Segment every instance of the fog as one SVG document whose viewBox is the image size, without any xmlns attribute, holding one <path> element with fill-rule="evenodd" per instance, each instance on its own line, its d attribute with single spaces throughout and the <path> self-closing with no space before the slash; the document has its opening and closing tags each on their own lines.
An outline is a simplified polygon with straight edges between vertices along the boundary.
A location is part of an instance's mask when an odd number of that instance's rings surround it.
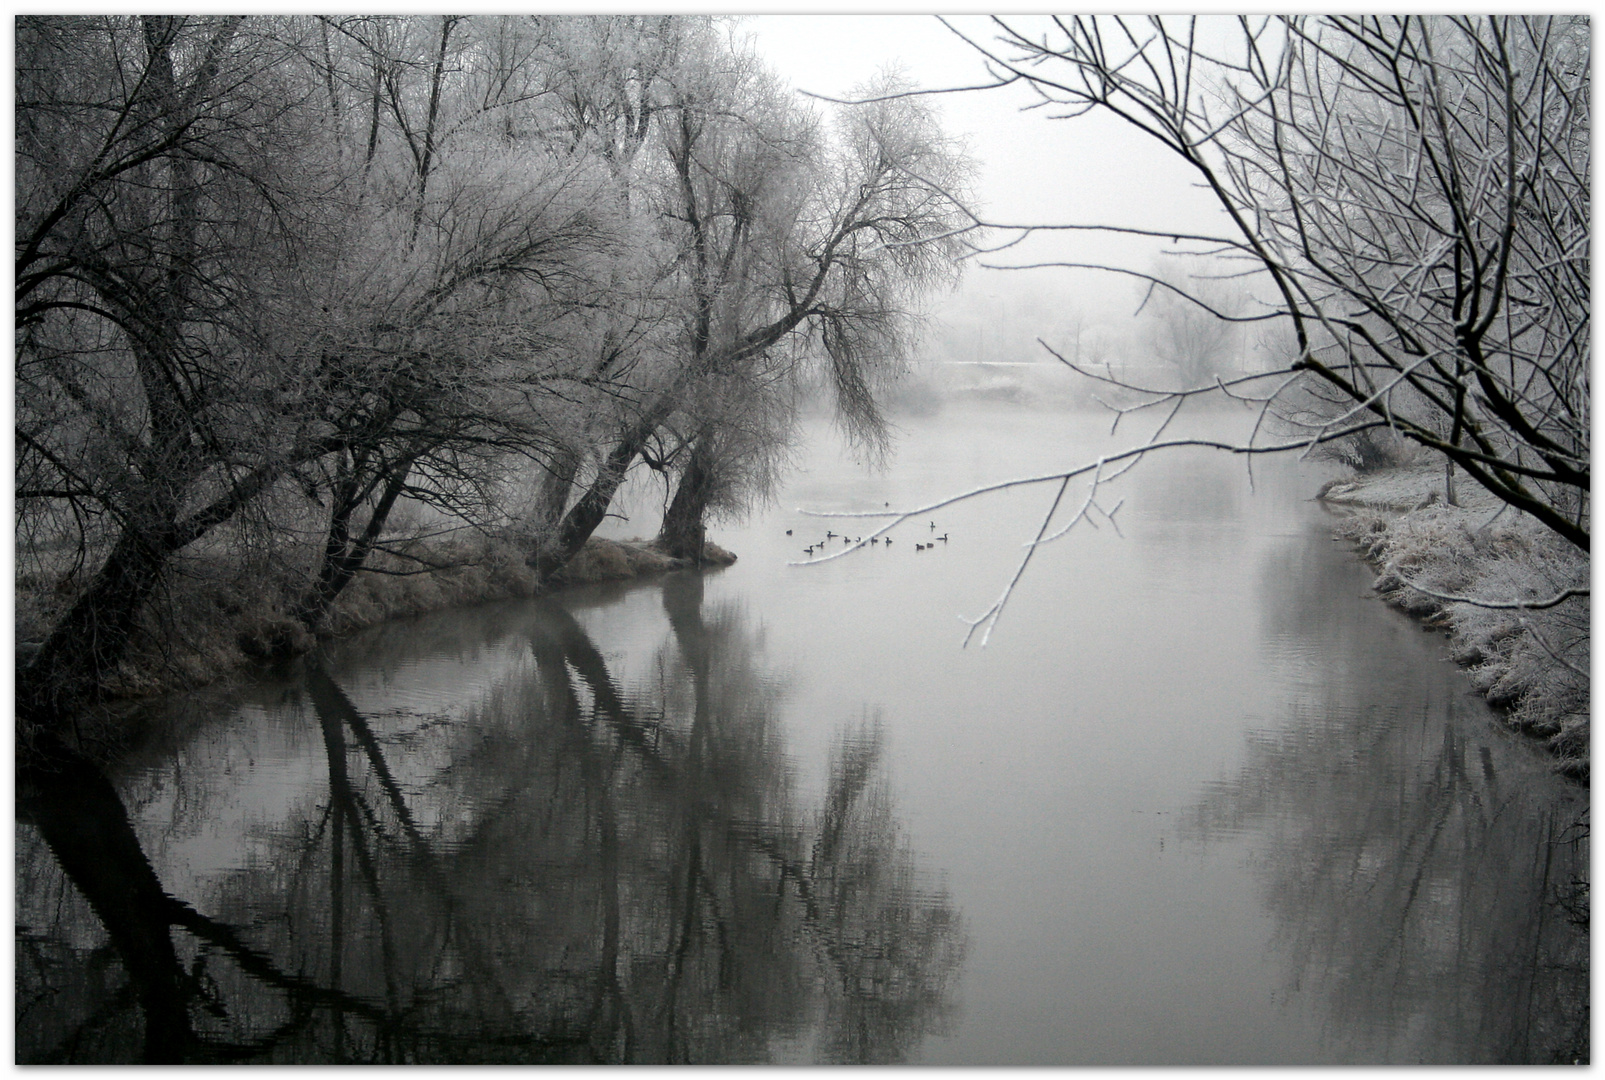
<svg viewBox="0 0 1605 1080">
<path fill-rule="evenodd" d="M 1125 1065 L 1579 1062 L 1589 1055 L 1587 725 L 1590 356 L 1587 17 L 1329 20 L 1265 19 L 1234 45 L 1259 63 L 1231 68 L 1226 17 L 1057 26 L 1029 15 L 443 16 L 17 18 L 16 1055 L 18 1062 Z M 1577 677 L 1545 702 L 1524 669 L 1539 647 Z M 1551 649 L 1535 611 L 1572 635 Z"/>
<path fill-rule="evenodd" d="M 1101 112 L 1069 119 L 1032 108 L 1033 95 L 1015 86 L 992 90 L 931 95 L 949 133 L 963 141 L 976 165 L 974 210 L 990 221 L 1005 224 L 1096 224 L 1188 233 L 1222 233 L 1227 224 L 1218 206 L 1182 161 L 1119 119 Z M 1135 316 L 1144 288 L 1128 276 L 1083 269 L 1001 270 L 984 266 L 1061 262 L 1097 263 L 1149 272 L 1178 247 L 1141 238 L 1061 234 L 1032 238 L 1001 255 L 973 262 L 954 294 L 934 299 L 933 338 L 966 357 L 998 361 L 1052 361 L 1036 337 L 1065 352 L 1073 347 L 1078 328 L 1085 341 L 1102 340 L 1112 348 L 1138 332 Z M 734 32 L 748 35 L 765 60 L 800 93 L 850 99 L 856 86 L 883 71 L 900 71 L 915 87 L 932 90 L 983 85 L 989 81 L 983 56 L 954 30 L 985 44 L 996 32 L 986 17 L 915 15 L 760 15 L 743 20 Z"/>
<path fill-rule="evenodd" d="M 254 924 L 308 1019 L 277 1044 L 275 1060 L 900 1062 L 954 1065 L 1163 1065 L 1546 1060 L 1587 1040 L 1563 1024 L 1586 994 L 1586 937 L 1541 902 L 1586 865 L 1586 846 L 1562 843 L 1585 798 L 1468 694 L 1434 637 L 1366 595 L 1367 569 L 1328 541 L 1327 511 L 1307 499 L 1323 473 L 1285 457 L 1264 462 L 1251 489 L 1240 461 L 1191 450 L 1117 481 L 1121 522 L 1045 547 L 986 648 L 958 648 L 964 623 L 986 608 L 1047 505 L 1041 487 L 951 506 L 898 528 L 895 542 L 814 566 L 789 565 L 834 522 L 797 511 L 914 506 L 1001 475 L 1028 475 L 1123 444 L 1092 411 L 1030 408 L 953 393 L 937 417 L 907 417 L 892 467 L 873 471 L 844 452 L 824 417 L 809 419 L 782 500 L 715 534 L 742 557 L 728 569 L 412 619 L 340 641 L 322 669 L 281 671 L 232 694 L 196 694 L 167 704 L 171 738 L 115 777 L 128 811 L 104 798 L 128 864 L 225 925 Z M 126 1055 L 129 1002 L 107 1001 L 90 960 L 97 922 L 85 906 L 53 904 L 83 804 L 48 776 L 33 781 L 35 830 L 18 834 L 26 890 L 19 1001 L 66 988 L 18 1042 L 37 1060 L 78 1024 Z M 217 946 L 205 955 L 245 1034 L 269 1042 L 282 1013 L 276 986 Z M 367 877 L 356 877 L 327 818 L 340 800 Z M 1243 415 L 1192 417 L 1189 431 L 1227 434 Z"/>
</svg>

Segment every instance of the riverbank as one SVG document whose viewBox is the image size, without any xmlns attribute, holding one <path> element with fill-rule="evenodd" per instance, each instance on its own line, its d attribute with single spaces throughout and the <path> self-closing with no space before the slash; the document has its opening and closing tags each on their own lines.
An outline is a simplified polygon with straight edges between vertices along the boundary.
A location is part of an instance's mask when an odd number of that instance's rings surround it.
<svg viewBox="0 0 1605 1080">
<path fill-rule="evenodd" d="M 1458 506 L 1445 504 L 1442 465 L 1403 468 L 1330 482 L 1316 497 L 1345 515 L 1337 530 L 1379 573 L 1373 586 L 1384 600 L 1448 635 L 1451 657 L 1465 668 L 1473 686 L 1518 729 L 1542 740 L 1556 756 L 1558 771 L 1580 779 L 1588 778 L 1590 757 L 1590 597 L 1574 597 L 1547 608 L 1487 607 L 1468 600 L 1508 604 L 1548 600 L 1571 588 L 1589 588 L 1589 558 L 1528 517 L 1508 508 L 1464 476 L 1457 478 Z"/>
<path fill-rule="evenodd" d="M 147 610 L 127 655 L 102 690 L 110 702 L 200 687 L 255 664 L 280 661 L 309 651 L 319 640 L 289 614 L 305 586 L 305 574 L 274 559 L 247 565 L 216 557 L 192 556 L 176 559 L 158 601 Z M 576 586 L 645 578 L 693 567 L 691 560 L 668 557 L 647 540 L 618 541 L 594 538 L 542 589 L 522 547 L 507 538 L 481 536 L 468 539 L 411 542 L 371 556 L 367 568 L 342 593 L 330 611 L 323 636 L 340 637 L 387 621 L 493 601 L 527 598 Z M 19 666 L 74 599 L 79 585 L 70 574 L 55 576 L 36 574 L 17 577 L 15 626 Z M 703 565 L 723 566 L 736 562 L 736 556 L 708 541 Z"/>
</svg>

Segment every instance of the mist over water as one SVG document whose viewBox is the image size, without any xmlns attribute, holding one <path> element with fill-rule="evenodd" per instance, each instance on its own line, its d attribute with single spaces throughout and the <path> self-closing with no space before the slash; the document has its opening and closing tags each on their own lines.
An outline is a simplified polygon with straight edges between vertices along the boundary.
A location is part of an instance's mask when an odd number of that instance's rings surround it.
<svg viewBox="0 0 1605 1080">
<path fill-rule="evenodd" d="M 1587 867 L 1586 790 L 1553 777 L 1535 749 L 1501 729 L 1434 635 L 1380 604 L 1312 496 L 1326 473 L 1287 459 L 1244 461 L 1197 449 L 1148 459 L 1100 496 L 1119 526 L 1082 524 L 1037 554 L 985 649 L 959 642 L 1003 588 L 1054 496 L 1046 484 L 955 504 L 896 527 L 892 541 L 817 566 L 794 566 L 827 531 L 868 536 L 871 521 L 810 515 L 915 507 L 997 479 L 1037 474 L 1141 441 L 1141 426 L 1109 437 L 1106 415 L 989 403 L 906 417 L 895 459 L 881 472 L 853 460 L 823 420 L 808 422 L 796 470 L 776 505 L 709 535 L 741 558 L 727 570 L 429 616 L 339 641 L 320 663 L 163 704 L 170 736 L 126 761 L 97 800 L 70 797 L 50 776 L 18 781 L 18 1060 L 136 1060 L 153 1033 L 238 1060 L 926 1062 L 936 1064 L 1283 1064 L 1550 1060 L 1586 1050 L 1587 944 L 1564 903 Z M 106 837 L 98 858 L 157 881 L 127 904 L 106 898 L 72 846 L 93 825 Z M 614 535 L 651 535 L 655 494 L 648 486 L 628 499 Z M 215 1009 L 163 1010 L 162 979 L 197 987 Z M 126 951 L 174 925 L 172 957 Z M 1239 430 L 1249 417 L 1223 412 L 1192 432 Z"/>
</svg>

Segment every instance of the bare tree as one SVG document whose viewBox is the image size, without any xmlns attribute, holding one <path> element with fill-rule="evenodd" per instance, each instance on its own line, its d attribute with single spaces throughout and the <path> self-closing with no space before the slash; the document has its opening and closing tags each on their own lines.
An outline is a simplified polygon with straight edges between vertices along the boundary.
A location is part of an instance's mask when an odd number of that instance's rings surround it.
<svg viewBox="0 0 1605 1080">
<path fill-rule="evenodd" d="M 1007 479 L 896 514 L 829 515 L 891 518 L 863 541 L 953 502 L 1029 485 L 1054 485 L 1053 504 L 997 601 L 969 625 L 986 640 L 1038 547 L 1105 513 L 1098 489 L 1152 453 L 1178 446 L 1201 446 L 1241 455 L 1298 451 L 1384 428 L 1441 455 L 1511 507 L 1522 510 L 1585 553 L 1589 548 L 1589 37 L 1586 17 L 1191 18 L 1049 17 L 1037 23 L 994 18 L 988 42 L 953 29 L 985 58 L 994 81 L 966 92 L 1022 84 L 1051 115 L 1064 120 L 1102 109 L 1185 160 L 1224 211 L 1231 229 L 1217 236 L 1098 223 L 1014 224 L 972 219 L 974 228 L 1003 234 L 979 253 L 1006 251 L 1033 234 L 1115 234 L 1168 240 L 1182 251 L 1234 260 L 1259 295 L 1260 309 L 1233 316 L 1139 268 L 1065 261 L 1004 265 L 1008 270 L 1069 266 L 1131 275 L 1229 321 L 1286 325 L 1295 342 L 1294 360 L 1282 368 L 1180 390 L 1138 386 L 1067 360 L 1080 373 L 1141 395 L 1117 415 L 1156 408 L 1162 416 L 1146 440 L 1127 450 L 1040 476 Z M 1165 436 L 1171 420 L 1189 401 L 1214 392 L 1258 404 L 1262 420 L 1247 443 Z M 1288 439 L 1268 422 L 1290 390 L 1310 378 L 1328 386 L 1346 406 Z M 1089 484 L 1085 498 L 1065 500 L 1078 477 Z"/>
<path fill-rule="evenodd" d="M 16 279 L 19 524 L 72 512 L 82 563 L 96 567 L 78 598 L 18 677 L 18 716 L 45 724 L 94 691 L 123 654 L 140 610 L 173 554 L 233 517 L 296 464 L 331 449 L 299 412 L 274 401 L 291 364 L 273 341 L 305 306 L 302 273 L 314 239 L 329 222 L 331 178 L 309 135 L 318 123 L 308 104 L 308 69 L 296 60 L 298 42 L 246 19 L 154 17 L 26 17 L 18 22 Z"/>
<path fill-rule="evenodd" d="M 1584 551 L 1589 548 L 1589 37 L 1585 17 L 1247 17 L 1227 26 L 1190 19 L 1071 18 L 1032 27 L 995 19 L 996 40 L 974 43 L 1002 83 L 1022 82 L 1043 102 L 1076 114 L 1101 109 L 1122 118 L 1187 161 L 1226 213 L 1233 230 L 1224 236 L 1185 236 L 1195 248 L 1236 258 L 1264 284 L 1266 311 L 1240 318 L 1285 320 L 1297 341 L 1297 359 L 1280 376 L 1308 374 L 1336 389 L 1351 407 L 1308 435 L 1316 442 L 1382 424 L 1439 453 L 1505 502 L 1528 513 Z M 1428 415 L 1414 417 L 1394 407 L 1394 396 L 1406 390 L 1426 404 Z M 1144 231 L 1087 224 L 1062 228 L 1133 233 Z"/>
<path fill-rule="evenodd" d="M 887 431 L 880 400 L 901 370 L 917 327 L 911 308 L 919 292 L 955 277 L 962 215 L 952 193 L 963 193 L 967 167 L 925 106 L 900 98 L 842 114 L 831 141 L 821 136 L 815 120 L 779 95 L 766 76 L 742 68 L 730 87 L 679 96 L 670 146 L 687 243 L 687 347 L 694 378 L 691 409 L 684 409 L 686 457 L 658 542 L 673 555 L 700 558 L 708 512 L 737 512 L 772 483 L 794 411 L 797 378 L 815 358 L 823 367 L 843 426 L 854 440 L 879 448 Z"/>
<path fill-rule="evenodd" d="M 671 284 L 680 252 L 664 238 L 665 174 L 659 154 L 644 153 L 662 133 L 664 99 L 677 71 L 698 58 L 711 31 L 710 20 L 698 17 L 542 17 L 549 44 L 544 55 L 552 87 L 546 120 L 550 130 L 574 148 L 588 147 L 599 153 L 614 181 L 608 196 L 626 237 L 606 272 L 609 302 L 590 311 L 571 337 L 583 374 L 571 388 L 577 408 L 569 412 L 569 423 L 543 462 L 544 473 L 533 516 L 531 564 L 543 580 L 563 567 L 603 521 L 627 472 L 647 451 L 680 387 L 681 372 L 673 345 Z"/>
<path fill-rule="evenodd" d="M 582 375 L 561 343 L 559 322 L 598 301 L 594 262 L 613 243 L 606 199 L 595 209 L 607 177 L 589 148 L 549 151 L 528 112 L 546 88 L 532 69 L 534 44 L 510 32 L 506 20 L 462 20 L 415 20 L 389 36 L 395 52 L 376 62 L 386 73 L 381 95 L 389 119 L 371 132 L 338 257 L 328 266 L 323 332 L 315 343 L 319 415 L 338 436 L 339 449 L 323 463 L 330 504 L 323 559 L 296 615 L 314 630 L 378 544 L 390 513 L 403 496 L 481 525 L 499 511 L 497 474 L 552 447 L 569 403 L 563 389 Z M 370 45 L 356 46 L 359 65 Z"/>
<path fill-rule="evenodd" d="M 546 91 L 529 41 L 504 22 L 460 19 L 25 18 L 19 25 L 17 297 L 19 533 L 76 537 L 80 592 L 19 677 L 19 712 L 40 724 L 65 715 L 107 682 L 175 555 L 247 512 L 272 515 L 266 500 L 298 491 L 326 512 L 322 552 L 298 611 L 314 627 L 378 542 L 390 511 L 404 497 L 483 522 L 492 513 L 507 462 L 551 447 L 577 388 L 613 377 L 577 367 L 561 344 L 565 317 L 600 304 L 597 263 L 612 241 L 611 201 L 596 197 L 609 177 L 596 150 L 552 148 L 534 111 Z M 297 522 L 263 520 L 274 543 Z"/>
<path fill-rule="evenodd" d="M 703 518 L 709 509 L 739 506 L 775 472 L 793 413 L 788 399 L 806 347 L 825 359 L 846 423 L 854 436 L 874 438 L 882 425 L 875 397 L 900 363 L 910 291 L 951 271 L 959 213 L 943 187 L 963 191 L 955 158 L 933 129 L 928 112 L 910 103 L 891 103 L 875 113 L 852 112 L 840 146 L 811 157 L 816 120 L 778 96 L 756 62 L 723 40 L 715 24 L 676 21 L 672 61 L 651 67 L 657 95 L 650 109 L 664 154 L 641 156 L 632 191 L 632 213 L 650 203 L 660 234 L 672 236 L 663 293 L 679 317 L 673 347 L 631 378 L 638 392 L 612 425 L 612 439 L 598 451 L 589 482 L 542 539 L 533 563 L 543 578 L 562 566 L 601 523 L 625 474 L 637 460 L 681 470 L 662 541 L 673 553 L 700 557 Z"/>
<path fill-rule="evenodd" d="M 1147 284 L 1139 313 L 1144 333 L 1156 359 L 1176 367 L 1183 388 L 1208 385 L 1218 376 L 1229 376 L 1242 373 L 1243 325 L 1232 320 L 1246 312 L 1246 298 L 1240 285 L 1231 275 L 1234 269 L 1230 264 L 1210 266 L 1211 260 L 1193 258 L 1178 265 L 1164 264 L 1151 271 L 1156 281 Z M 1229 318 L 1222 319 L 1211 312 L 1218 312 Z"/>
</svg>

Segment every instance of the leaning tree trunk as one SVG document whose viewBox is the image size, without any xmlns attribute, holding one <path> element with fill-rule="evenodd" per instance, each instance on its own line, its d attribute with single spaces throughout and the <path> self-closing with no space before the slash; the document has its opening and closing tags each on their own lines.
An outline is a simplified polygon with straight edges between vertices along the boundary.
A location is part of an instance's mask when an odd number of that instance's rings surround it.
<svg viewBox="0 0 1605 1080">
<path fill-rule="evenodd" d="M 351 517 L 370 492 L 357 493 L 355 480 L 348 480 L 336 494 L 318 578 L 302 598 L 295 616 L 306 629 L 315 633 L 321 629 L 335 601 L 363 566 L 377 543 L 397 500 L 404 489 L 414 458 L 410 457 L 395 466 L 394 471 L 384 478 L 382 491 L 372 510 L 364 531 L 353 539 L 350 534 Z"/>
<path fill-rule="evenodd" d="M 271 486 L 291 463 L 287 460 L 264 464 L 210 504 L 176 520 L 176 504 L 166 491 L 143 501 L 134 520 L 127 525 L 101 567 L 66 615 L 57 623 L 26 667 L 19 666 L 16 675 L 16 712 L 20 732 L 26 733 L 31 726 L 54 730 L 64 725 L 78 708 L 96 698 L 128 650 L 144 606 L 156 590 L 172 556 L 235 515 L 239 509 Z M 183 476 L 176 465 L 172 475 Z"/>
<path fill-rule="evenodd" d="M 581 458 L 580 453 L 571 447 L 561 446 L 554 450 L 546 464 L 546 473 L 542 476 L 536 499 L 533 524 L 538 544 L 555 536 L 563 520 L 579 469 Z"/>
<path fill-rule="evenodd" d="M 538 583 L 543 587 L 577 554 L 604 519 L 613 499 L 628 470 L 656 427 L 655 418 L 642 421 L 626 434 L 601 463 L 590 486 L 568 511 L 554 529 L 548 530 L 539 538 L 535 553 L 526 561 L 535 570 Z"/>
<path fill-rule="evenodd" d="M 99 571 L 65 616 L 54 627 L 30 663 L 16 672 L 16 708 L 21 727 L 55 728 L 102 689 L 125 654 L 144 603 L 156 587 L 173 549 L 171 523 L 164 527 L 126 529 Z"/>
<path fill-rule="evenodd" d="M 165 225 L 158 255 L 134 268 L 84 264 L 82 278 L 96 290 L 105 309 L 121 313 L 149 424 L 149 442 L 133 463 L 140 485 L 120 534 L 105 563 L 26 668 L 16 673 L 16 707 L 20 730 L 58 727 L 78 707 L 97 695 L 126 652 L 143 605 L 157 586 L 170 557 L 210 525 L 232 514 L 235 503 L 228 497 L 181 523 L 183 496 L 205 467 L 197 458 L 196 394 L 180 364 L 186 329 L 192 315 L 192 277 L 199 262 L 200 182 L 184 137 L 196 103 L 207 93 L 221 57 L 243 16 L 230 17 L 214 34 L 189 87 L 177 85 L 172 55 L 181 23 L 172 17 L 143 16 L 148 94 L 139 102 L 142 118 L 165 143 L 142 168 L 128 174 L 150 187 L 149 213 Z"/>
<path fill-rule="evenodd" d="M 658 546 L 671 557 L 694 560 L 699 566 L 703 560 L 705 544 L 705 515 L 713 490 L 713 473 L 705 440 L 699 438 L 693 444 L 688 462 L 681 474 L 674 496 L 664 516 L 658 539 Z"/>
</svg>

